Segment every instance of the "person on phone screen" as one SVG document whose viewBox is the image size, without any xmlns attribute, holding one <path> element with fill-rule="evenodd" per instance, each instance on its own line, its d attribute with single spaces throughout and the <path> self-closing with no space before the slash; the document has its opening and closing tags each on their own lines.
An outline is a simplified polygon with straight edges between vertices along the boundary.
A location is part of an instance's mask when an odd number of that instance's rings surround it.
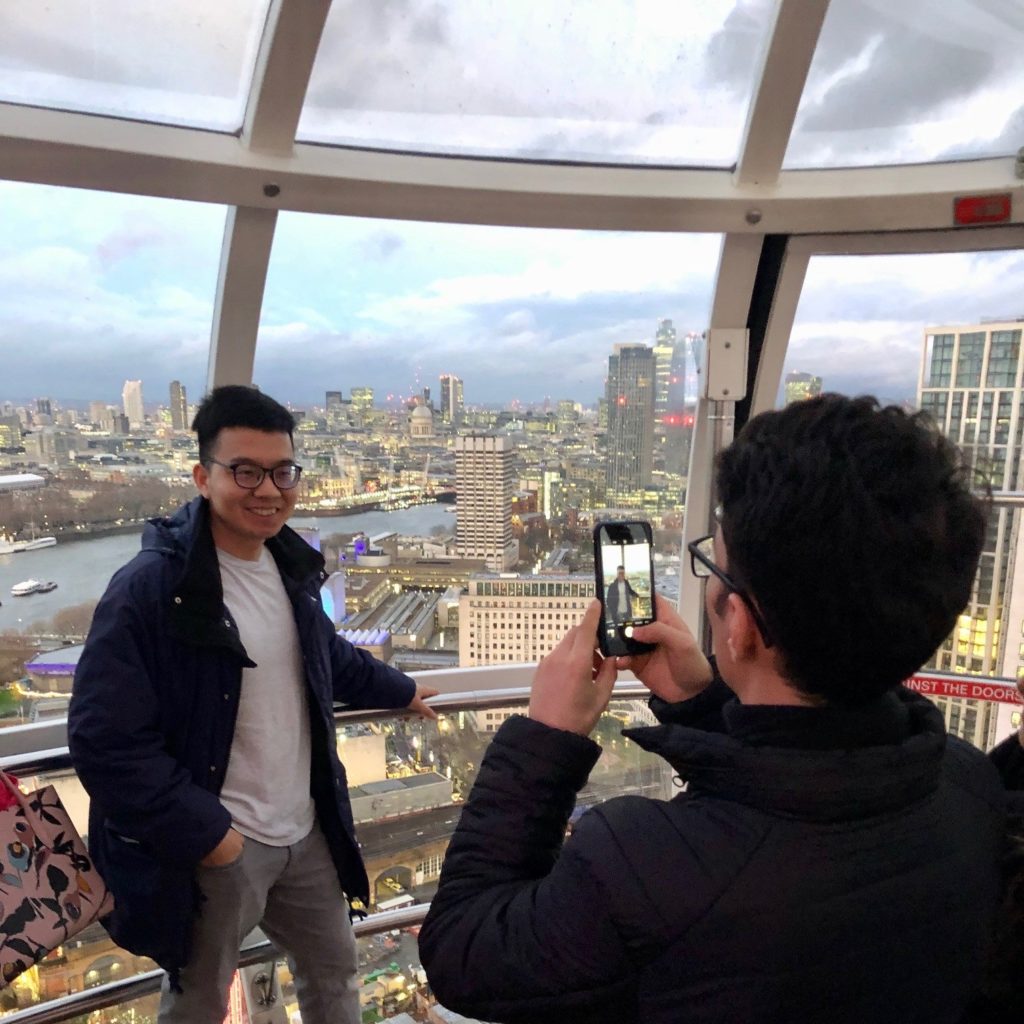
<svg viewBox="0 0 1024 1024">
<path fill-rule="evenodd" d="M 369 902 L 369 887 L 354 830 L 344 769 L 337 755 L 333 710 L 335 701 L 356 708 L 406 708 L 425 717 L 437 717 L 423 699 L 436 693 L 338 637 L 320 602 L 319 589 L 326 576 L 323 557 L 285 524 L 295 506 L 301 470 L 292 447 L 295 421 L 288 409 L 252 387 L 218 386 L 202 401 L 194 420 L 200 456 L 192 472 L 199 496 L 172 515 L 151 520 L 143 532 L 141 552 L 112 579 L 98 606 L 76 673 L 68 723 L 71 759 L 90 798 L 89 843 L 96 864 L 115 897 L 115 910 L 105 923 L 117 943 L 167 969 L 158 1018 L 160 1024 L 222 1024 L 241 941 L 257 925 L 289 955 L 304 1024 L 359 1024 L 357 952 L 350 917 Z"/>
<path fill-rule="evenodd" d="M 602 660 L 594 651 L 601 606 L 597 601 L 535 671 L 527 715 L 508 718 L 493 737 L 446 854 L 438 889 L 419 937 L 422 962 L 436 998 L 456 1012 L 490 1022 L 645 1024 L 956 1024 L 979 985 L 1002 887 L 1000 871 L 1008 798 L 995 768 L 980 751 L 946 733 L 942 714 L 929 700 L 902 685 L 952 632 L 969 598 L 983 543 L 987 511 L 961 454 L 925 417 L 869 399 L 827 395 L 756 416 L 717 459 L 715 532 L 689 544 L 692 572 L 702 580 L 714 654 L 707 658 L 670 602 L 657 596 L 657 621 L 635 629 L 635 639 L 655 644 L 652 652 Z M 585 811 L 566 840 L 566 821 L 602 750 L 589 738 L 607 704 L 619 669 L 628 669 L 649 688 L 656 725 L 626 729 L 627 738 L 667 761 L 666 772 L 686 786 L 669 800 L 626 794 Z M 640 772 L 620 746 L 607 771 L 627 763 L 621 786 L 629 794 Z"/>
<path fill-rule="evenodd" d="M 620 565 L 617 569 L 616 577 L 606 590 L 606 613 L 608 621 L 619 623 L 631 620 L 634 612 L 633 599 L 639 596 L 626 578 L 624 566 Z"/>
</svg>

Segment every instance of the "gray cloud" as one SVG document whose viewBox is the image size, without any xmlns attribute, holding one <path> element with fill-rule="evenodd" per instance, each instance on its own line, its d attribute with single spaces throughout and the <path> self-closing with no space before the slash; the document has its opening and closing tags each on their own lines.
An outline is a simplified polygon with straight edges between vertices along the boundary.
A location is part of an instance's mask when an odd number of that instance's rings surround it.
<svg viewBox="0 0 1024 1024">
<path fill-rule="evenodd" d="M 393 231 L 381 230 L 374 232 L 366 237 L 359 246 L 360 253 L 364 258 L 377 261 L 386 261 L 402 250 L 405 243 L 400 235 Z"/>
<path fill-rule="evenodd" d="M 765 21 L 765 9 L 771 5 L 762 0 L 752 0 L 746 4 L 740 3 L 731 11 L 721 29 L 710 38 L 704 56 L 704 78 L 708 85 L 726 85 L 745 96 L 748 92 L 766 44 Z"/>
</svg>

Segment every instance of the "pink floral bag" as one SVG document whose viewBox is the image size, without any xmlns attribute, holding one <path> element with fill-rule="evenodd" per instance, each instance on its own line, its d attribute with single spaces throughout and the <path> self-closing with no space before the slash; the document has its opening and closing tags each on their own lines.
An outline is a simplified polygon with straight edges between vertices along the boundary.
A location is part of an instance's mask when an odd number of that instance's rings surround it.
<svg viewBox="0 0 1024 1024">
<path fill-rule="evenodd" d="M 26 796 L 6 774 L 0 772 L 0 963 L 0 989 L 63 942 L 113 909 L 113 899 L 92 863 L 84 843 L 76 831 L 53 786 L 46 786 Z"/>
</svg>

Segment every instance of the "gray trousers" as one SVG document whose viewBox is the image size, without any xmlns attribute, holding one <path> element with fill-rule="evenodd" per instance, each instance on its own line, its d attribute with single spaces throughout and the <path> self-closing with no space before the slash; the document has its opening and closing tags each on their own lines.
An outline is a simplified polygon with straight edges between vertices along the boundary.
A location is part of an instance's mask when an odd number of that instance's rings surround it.
<svg viewBox="0 0 1024 1024">
<path fill-rule="evenodd" d="M 164 980 L 158 1020 L 159 1024 L 222 1024 L 226 1014 L 228 992 L 243 938 L 258 924 L 269 938 L 289 955 L 303 1024 L 360 1024 L 357 950 L 345 900 L 327 844 L 318 826 L 306 838 L 289 847 L 272 847 L 246 837 L 242 854 L 228 866 L 197 868 L 197 882 L 206 898 L 194 927 L 189 964 L 180 972 L 181 992 L 172 992 Z"/>
</svg>

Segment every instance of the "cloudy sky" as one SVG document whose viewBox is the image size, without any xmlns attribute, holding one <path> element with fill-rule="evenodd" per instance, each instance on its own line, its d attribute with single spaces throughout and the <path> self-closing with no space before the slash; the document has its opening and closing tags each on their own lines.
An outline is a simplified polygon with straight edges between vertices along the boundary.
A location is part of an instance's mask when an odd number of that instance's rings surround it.
<svg viewBox="0 0 1024 1024">
<path fill-rule="evenodd" d="M 464 377 L 467 402 L 571 398 L 590 403 L 598 396 L 613 343 L 652 340 L 659 318 L 672 318 L 681 333 L 705 328 L 720 240 L 717 236 L 630 234 L 416 224 L 284 213 L 278 218 L 254 373 L 263 388 L 298 405 L 322 401 L 323 390 L 370 384 L 380 394 L 405 394 L 449 371 Z M 772 4 L 766 0 L 595 0 L 577 3 L 413 0 L 335 0 L 300 126 L 300 138 L 355 144 L 549 158 L 729 166 L 734 162 Z M 198 396 L 204 380 L 224 209 L 196 204 L 0 182 L 0 399 L 118 400 L 124 378 L 142 378 L 148 402 L 164 401 L 172 377 Z M 1024 143 L 1024 6 L 1017 0 L 833 0 L 786 158 L 787 166 L 825 166 L 1011 154 Z M 129 19 L 120 0 L 55 0 L 6 10 L 0 45 L 0 98 L 236 130 L 266 9 L 254 0 L 196 1 L 190 17 L 157 2 L 137 5 Z M 914 395 L 925 326 L 1024 314 L 1021 254 L 816 259 L 811 264 L 786 367 L 819 373 L 829 387 L 899 399 Z"/>
</svg>

